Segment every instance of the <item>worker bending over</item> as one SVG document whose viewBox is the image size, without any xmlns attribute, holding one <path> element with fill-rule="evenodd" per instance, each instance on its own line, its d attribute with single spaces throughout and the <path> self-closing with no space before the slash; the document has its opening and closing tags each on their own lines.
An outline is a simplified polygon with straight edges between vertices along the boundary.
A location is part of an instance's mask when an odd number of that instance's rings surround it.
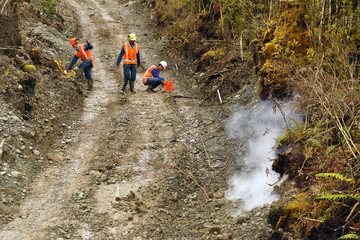
<svg viewBox="0 0 360 240">
<path fill-rule="evenodd" d="M 157 65 L 155 64 L 148 69 L 145 73 L 142 79 L 144 85 L 148 85 L 148 87 L 146 90 L 146 91 L 151 92 L 155 92 L 154 90 L 158 85 L 163 84 L 164 84 L 164 78 L 163 78 L 159 76 L 159 72 L 165 69 L 167 65 L 168 64 L 164 61 L 162 61 Z"/>
<path fill-rule="evenodd" d="M 140 65 L 140 60 L 139 45 L 135 42 L 136 40 L 136 34 L 132 33 L 128 35 L 129 41 L 124 43 L 122 47 L 121 51 L 117 59 L 116 64 L 119 67 L 120 63 L 122 59 L 123 61 L 124 83 L 121 90 L 122 94 L 125 91 L 127 83 L 129 82 L 130 88 L 131 93 L 135 93 L 134 89 L 134 85 L 136 78 L 137 69 Z"/>
<path fill-rule="evenodd" d="M 82 61 L 78 67 L 80 71 L 77 71 L 77 77 L 81 76 L 83 71 L 84 73 L 88 83 L 88 90 L 92 90 L 93 84 L 93 80 L 91 74 L 91 70 L 93 67 L 94 59 L 90 51 L 93 47 L 93 46 L 88 39 L 85 44 L 80 44 L 79 46 L 79 41 L 77 38 L 73 38 L 70 40 L 70 44 L 75 50 L 74 56 L 70 64 L 67 69 L 70 71 L 80 57 Z"/>
</svg>

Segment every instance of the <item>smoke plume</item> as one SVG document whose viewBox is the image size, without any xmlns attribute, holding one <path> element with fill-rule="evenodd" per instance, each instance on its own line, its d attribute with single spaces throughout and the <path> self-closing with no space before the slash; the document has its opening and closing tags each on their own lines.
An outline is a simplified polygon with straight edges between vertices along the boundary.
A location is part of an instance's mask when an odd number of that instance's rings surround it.
<svg viewBox="0 0 360 240">
<path fill-rule="evenodd" d="M 243 143 L 243 149 L 240 149 L 238 154 L 237 165 L 240 170 L 231 178 L 229 188 L 226 192 L 226 199 L 241 199 L 243 204 L 241 208 L 247 211 L 278 199 L 278 196 L 272 193 L 273 187 L 268 185 L 274 183 L 279 179 L 279 175 L 271 170 L 272 160 L 275 156 L 276 139 L 284 133 L 285 125 L 283 117 L 278 108 L 275 115 L 273 107 L 273 102 L 259 102 L 249 108 L 242 108 L 233 113 L 228 122 L 226 128 L 227 134 L 231 137 L 236 138 Z M 289 111 L 282 109 L 287 117 Z"/>
</svg>

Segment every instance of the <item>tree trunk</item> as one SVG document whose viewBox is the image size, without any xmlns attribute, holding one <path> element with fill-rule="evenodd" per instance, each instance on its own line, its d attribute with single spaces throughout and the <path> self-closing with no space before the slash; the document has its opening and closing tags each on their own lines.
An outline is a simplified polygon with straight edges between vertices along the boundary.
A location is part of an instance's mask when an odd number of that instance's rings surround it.
<svg viewBox="0 0 360 240">
<path fill-rule="evenodd" d="M 223 9 L 221 3 L 219 3 L 220 11 L 220 25 L 222 33 L 223 39 L 225 39 L 225 34 L 224 36 L 225 31 L 224 26 L 223 11 Z"/>
<path fill-rule="evenodd" d="M 243 38 L 242 40 L 243 33 L 244 31 L 241 32 L 240 40 L 240 44 L 241 58 L 243 62 L 243 46 L 242 44 L 243 40 L 242 42 Z"/>
<path fill-rule="evenodd" d="M 329 0 L 329 10 L 328 25 L 329 29 L 330 29 L 332 22 L 332 0 Z"/>
<path fill-rule="evenodd" d="M 322 44 L 322 41 L 324 29 L 324 18 L 325 10 L 326 0 L 322 0 L 322 6 L 321 19 L 319 29 L 319 44 Z"/>
</svg>

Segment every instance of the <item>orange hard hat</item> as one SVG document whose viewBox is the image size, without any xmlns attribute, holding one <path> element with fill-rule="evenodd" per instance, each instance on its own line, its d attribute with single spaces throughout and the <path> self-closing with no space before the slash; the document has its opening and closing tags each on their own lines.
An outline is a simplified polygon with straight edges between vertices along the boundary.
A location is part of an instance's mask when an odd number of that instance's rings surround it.
<svg viewBox="0 0 360 240">
<path fill-rule="evenodd" d="M 80 41 L 76 38 L 72 38 L 70 41 L 70 44 L 71 46 L 79 42 Z"/>
</svg>

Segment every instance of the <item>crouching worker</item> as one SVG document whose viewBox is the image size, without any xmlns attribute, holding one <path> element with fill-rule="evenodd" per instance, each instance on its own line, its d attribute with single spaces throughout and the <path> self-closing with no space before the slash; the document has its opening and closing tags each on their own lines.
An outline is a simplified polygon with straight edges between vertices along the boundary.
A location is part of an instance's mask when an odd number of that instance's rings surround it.
<svg viewBox="0 0 360 240">
<path fill-rule="evenodd" d="M 150 67 L 145 73 L 142 79 L 144 85 L 148 85 L 148 87 L 146 90 L 146 91 L 151 92 L 155 92 L 154 90 L 158 85 L 163 84 L 164 84 L 164 78 L 163 78 L 159 76 L 159 72 L 165 69 L 167 65 L 168 64 L 164 61 L 161 61 L 157 66 L 156 64 Z"/>
<path fill-rule="evenodd" d="M 93 67 L 94 59 L 90 51 L 93 47 L 93 46 L 88 39 L 85 44 L 79 44 L 79 40 L 77 38 L 73 38 L 72 40 L 71 38 L 70 44 L 75 50 L 74 56 L 70 64 L 67 69 L 70 71 L 80 57 L 82 61 L 79 66 L 79 71 L 77 71 L 76 76 L 78 79 L 82 73 L 83 71 L 84 73 L 88 83 L 88 90 L 92 90 L 93 82 L 93 80 L 91 74 L 91 70 Z"/>
</svg>

